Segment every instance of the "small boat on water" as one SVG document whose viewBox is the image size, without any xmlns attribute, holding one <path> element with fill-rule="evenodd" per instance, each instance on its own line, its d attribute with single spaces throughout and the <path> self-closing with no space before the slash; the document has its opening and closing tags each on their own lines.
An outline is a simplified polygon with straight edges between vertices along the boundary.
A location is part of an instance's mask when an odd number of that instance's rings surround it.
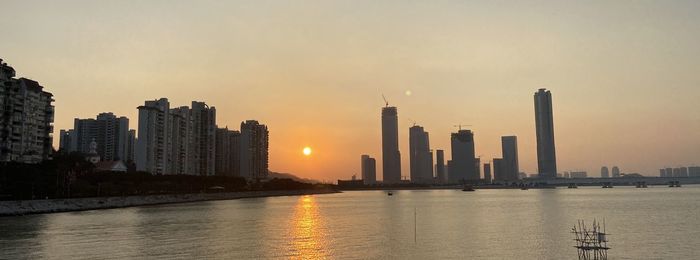
<svg viewBox="0 0 700 260">
<path fill-rule="evenodd" d="M 575 183 L 570 183 L 568 186 L 568 188 L 573 189 L 578 188 L 577 184 Z"/>
<path fill-rule="evenodd" d="M 530 189 L 526 186 L 524 186 L 520 188 L 522 189 L 520 190 L 526 190 Z"/>
<path fill-rule="evenodd" d="M 463 189 L 462 190 L 462 191 L 466 191 L 470 192 L 475 191 L 474 187 L 471 185 L 465 185 Z"/>
<path fill-rule="evenodd" d="M 393 192 L 388 192 L 387 195 L 389 196 L 393 196 Z"/>
</svg>

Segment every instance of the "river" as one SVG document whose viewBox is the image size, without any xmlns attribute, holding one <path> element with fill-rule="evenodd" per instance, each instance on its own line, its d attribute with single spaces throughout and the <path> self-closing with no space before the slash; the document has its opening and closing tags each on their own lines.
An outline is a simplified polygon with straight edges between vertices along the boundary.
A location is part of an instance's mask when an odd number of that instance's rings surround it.
<svg viewBox="0 0 700 260">
<path fill-rule="evenodd" d="M 419 190 L 395 191 L 393 196 L 387 196 L 386 191 L 354 191 L 334 194 L 213 201 L 0 218 L 0 259 L 106 259 L 146 258 L 151 259 L 290 259 L 576 259 L 577 255 L 570 231 L 577 220 L 604 220 L 610 241 L 609 259 L 697 259 L 700 250 L 700 185 L 687 185 L 680 188 L 655 186 L 645 189 L 622 187 L 607 189 L 584 187 L 576 189 L 520 190 L 479 190 L 475 192 L 463 192 L 459 190 Z"/>
</svg>

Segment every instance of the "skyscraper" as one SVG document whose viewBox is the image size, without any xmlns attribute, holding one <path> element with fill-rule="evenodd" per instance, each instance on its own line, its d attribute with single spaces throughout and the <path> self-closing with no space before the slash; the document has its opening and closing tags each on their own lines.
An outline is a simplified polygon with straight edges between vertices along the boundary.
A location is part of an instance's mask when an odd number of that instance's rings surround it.
<svg viewBox="0 0 700 260">
<path fill-rule="evenodd" d="M 601 178 L 609 178 L 609 171 L 607 167 L 605 166 L 604 165 L 601 169 Z"/>
<path fill-rule="evenodd" d="M 256 180 L 256 181 L 267 178 L 269 173 L 269 133 L 267 128 L 268 127 L 254 120 L 248 120 L 241 123 L 240 132 L 240 176 L 250 180 Z"/>
<path fill-rule="evenodd" d="M 376 182 L 376 160 L 368 155 L 362 155 L 361 158 L 361 173 L 362 179 L 364 184 L 375 184 Z"/>
<path fill-rule="evenodd" d="M 129 140 L 129 119 L 125 117 L 118 117 L 110 112 L 97 114 L 96 119 L 74 119 L 74 128 L 66 131 L 62 130 L 62 133 L 66 133 L 70 136 L 61 136 L 70 140 L 70 144 L 63 144 L 62 149 L 66 152 L 79 152 L 85 154 L 90 153 L 90 144 L 94 141 L 97 146 L 97 153 L 103 161 L 128 160 Z"/>
<path fill-rule="evenodd" d="M 383 182 L 388 183 L 397 183 L 401 181 L 401 161 L 399 149 L 398 132 L 398 123 L 397 108 L 387 106 L 382 109 L 382 148 L 383 170 Z"/>
<path fill-rule="evenodd" d="M 409 129 L 409 148 L 410 172 L 411 182 L 416 183 L 429 183 L 433 182 L 433 166 L 432 153 L 429 147 L 429 134 L 420 126 L 415 125 Z"/>
<path fill-rule="evenodd" d="M 556 159 L 554 135 L 553 113 L 551 92 L 545 89 L 539 89 L 534 95 L 536 123 L 537 150 L 538 164 L 538 172 L 540 178 L 555 178 L 557 175 Z"/>
<path fill-rule="evenodd" d="M 446 183 L 447 181 L 446 167 L 445 163 L 444 154 L 444 150 L 436 150 L 436 159 L 437 163 L 436 164 L 436 168 L 437 182 L 440 183 Z"/>
<path fill-rule="evenodd" d="M 489 163 L 485 163 L 483 164 L 484 174 L 484 182 L 489 183 L 491 183 L 492 178 L 491 171 L 491 164 Z"/>
<path fill-rule="evenodd" d="M 612 176 L 613 178 L 617 178 L 620 177 L 620 171 L 618 167 L 617 166 L 613 166 L 612 169 Z"/>
<path fill-rule="evenodd" d="M 503 165 L 502 165 L 504 173 L 506 179 L 510 181 L 514 181 L 518 180 L 519 168 L 517 137 L 515 136 L 502 136 L 502 149 Z"/>
<path fill-rule="evenodd" d="M 452 133 L 451 138 L 452 159 L 449 171 L 449 182 L 452 183 L 473 182 L 477 181 L 481 178 L 476 171 L 475 145 L 472 131 L 468 130 L 460 130 L 456 133 Z"/>
<path fill-rule="evenodd" d="M 493 162 L 493 169 L 494 181 L 499 182 L 504 182 L 508 183 L 508 179 L 505 174 L 503 167 L 503 159 L 501 158 L 494 158 L 492 164 Z"/>
</svg>

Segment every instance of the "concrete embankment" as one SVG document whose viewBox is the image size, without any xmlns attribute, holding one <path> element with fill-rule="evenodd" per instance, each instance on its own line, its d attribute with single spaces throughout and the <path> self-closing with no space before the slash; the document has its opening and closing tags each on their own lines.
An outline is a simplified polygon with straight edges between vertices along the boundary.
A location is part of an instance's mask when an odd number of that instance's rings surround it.
<svg viewBox="0 0 700 260">
<path fill-rule="evenodd" d="M 292 196 L 318 194 L 338 193 L 339 191 L 328 189 L 326 190 L 298 190 L 264 191 L 234 192 L 226 193 L 175 194 L 165 195 L 131 196 L 109 197 L 78 198 L 64 199 L 38 200 L 8 201 L 0 201 L 0 216 L 8 216 L 61 212 L 63 212 L 128 207 L 189 202 L 218 200 L 224 200 L 261 197 L 286 196 Z"/>
</svg>

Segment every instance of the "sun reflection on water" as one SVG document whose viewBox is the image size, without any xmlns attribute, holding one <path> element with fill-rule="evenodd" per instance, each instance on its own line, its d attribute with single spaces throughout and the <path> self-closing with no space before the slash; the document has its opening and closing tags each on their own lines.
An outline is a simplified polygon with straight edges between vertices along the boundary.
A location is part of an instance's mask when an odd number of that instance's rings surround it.
<svg viewBox="0 0 700 260">
<path fill-rule="evenodd" d="M 299 198 L 295 208 L 292 224 L 293 226 L 291 234 L 292 242 L 290 250 L 290 255 L 292 259 L 320 259 L 328 257 L 325 248 L 326 241 L 324 241 L 325 237 L 323 230 L 323 224 L 319 212 L 318 206 L 313 196 L 306 195 Z"/>
</svg>

